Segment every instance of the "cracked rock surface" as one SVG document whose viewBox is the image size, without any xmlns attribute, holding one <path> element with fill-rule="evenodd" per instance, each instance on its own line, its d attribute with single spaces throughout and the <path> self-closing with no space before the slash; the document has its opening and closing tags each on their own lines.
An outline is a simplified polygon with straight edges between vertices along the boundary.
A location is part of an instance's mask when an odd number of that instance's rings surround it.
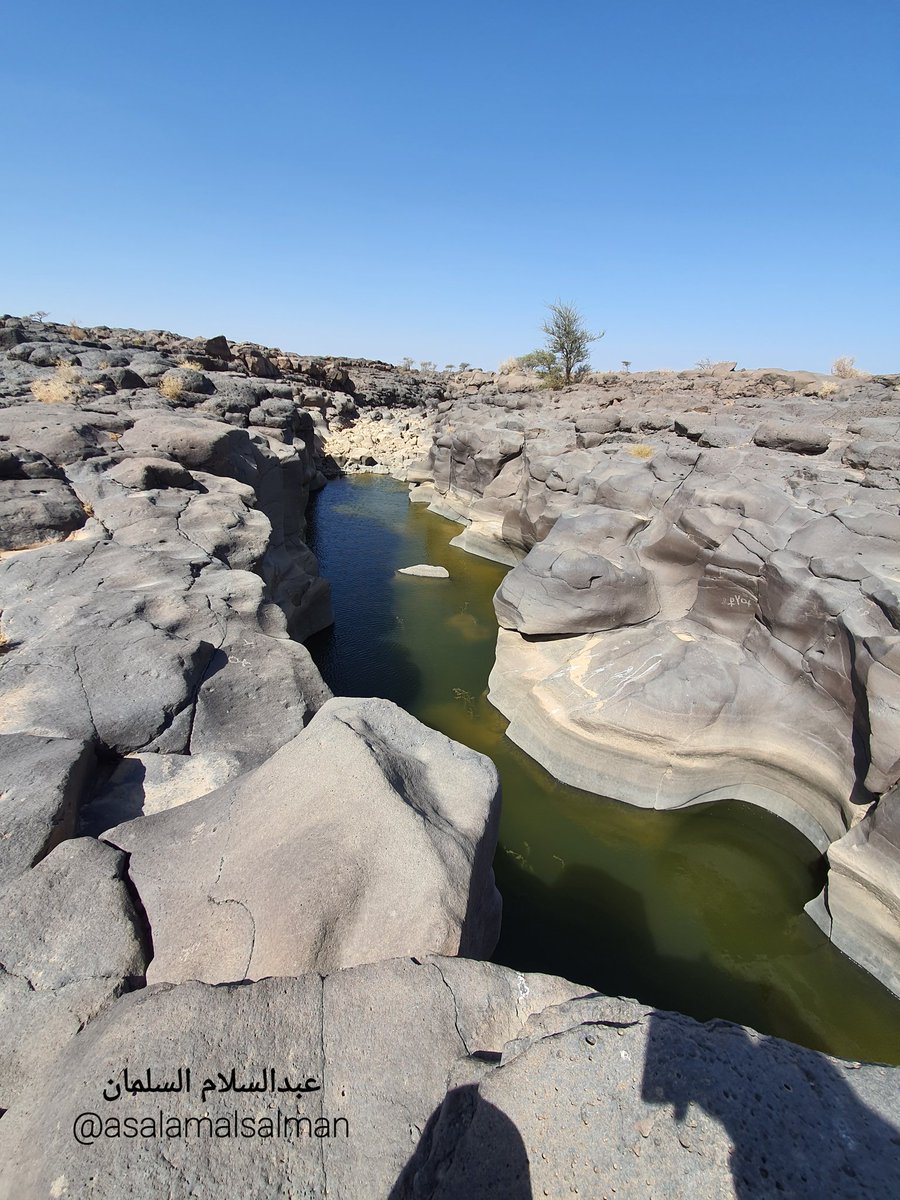
<svg viewBox="0 0 900 1200">
<path fill-rule="evenodd" d="M 625 1000 L 598 996 L 566 981 L 461 959 L 394 960 L 329 973 L 214 987 L 195 982 L 155 986 L 124 998 L 74 1038 L 46 1076 L 0 1124 L 0 1198 L 195 1196 L 239 1195 L 468 1200 L 540 1196 L 709 1197 L 885 1198 L 896 1194 L 899 1139 L 895 1068 L 844 1063 L 725 1023 L 702 1024 Z M 205 1115 L 222 1136 L 149 1138 L 143 1145 L 140 1171 L 131 1170 L 134 1146 L 126 1137 L 106 1137 L 72 1152 L 72 1123 L 79 1113 L 157 1120 L 160 1109 L 169 1121 Z M 314 1079 L 319 1089 L 298 1095 L 200 1092 L 203 1080 L 234 1068 L 239 1083 L 256 1081 L 274 1067 L 276 1082 Z M 178 1067 L 191 1069 L 191 1090 L 158 1098 L 134 1094 L 106 1103 L 100 1093 L 127 1068 L 135 1076 L 174 1081 Z M 307 1117 L 330 1136 L 281 1138 L 223 1136 L 236 1117 L 276 1122 L 285 1115 Z M 38 1136 L 43 1153 L 31 1153 Z"/>
<path fill-rule="evenodd" d="M 42 1074 L 62 1045 L 98 1012 L 134 984 L 142 984 L 149 952 L 145 935 L 125 880 L 125 855 L 92 839 L 80 838 L 63 842 L 32 870 L 13 881 L 0 894 L 0 1108 L 9 1108 L 29 1081 Z"/>
<path fill-rule="evenodd" d="M 146 973 L 150 982 L 178 982 L 192 978 L 216 982 L 329 969 L 405 954 L 437 953 L 487 957 L 499 937 L 500 905 L 492 868 L 499 818 L 499 781 L 489 759 L 431 730 L 387 700 L 328 700 L 306 729 L 255 770 L 188 804 L 112 828 L 103 838 L 129 854 L 129 876 L 141 898 L 153 932 L 154 958 Z"/>
</svg>

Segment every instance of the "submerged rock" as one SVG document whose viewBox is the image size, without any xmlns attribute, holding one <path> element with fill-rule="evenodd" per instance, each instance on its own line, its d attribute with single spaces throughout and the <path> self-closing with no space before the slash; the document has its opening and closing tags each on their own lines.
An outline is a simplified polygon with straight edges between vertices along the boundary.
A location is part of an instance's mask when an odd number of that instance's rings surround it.
<svg viewBox="0 0 900 1200">
<path fill-rule="evenodd" d="M 449 572 L 445 567 L 437 565 L 421 564 L 399 569 L 398 574 L 422 577 L 436 578 L 440 578 L 444 579 L 449 578 Z"/>
</svg>

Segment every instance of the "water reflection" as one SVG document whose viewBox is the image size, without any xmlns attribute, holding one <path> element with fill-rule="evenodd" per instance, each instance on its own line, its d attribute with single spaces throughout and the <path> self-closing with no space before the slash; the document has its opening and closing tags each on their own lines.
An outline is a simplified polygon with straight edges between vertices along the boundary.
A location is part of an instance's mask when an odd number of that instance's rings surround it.
<svg viewBox="0 0 900 1200">
<path fill-rule="evenodd" d="M 520 969 L 549 972 L 703 1019 L 721 1017 L 843 1056 L 900 1062 L 900 1002 L 831 945 L 801 909 L 822 886 L 821 859 L 803 836 L 767 812 L 731 801 L 670 813 L 640 810 L 560 784 L 504 736 L 506 721 L 484 698 L 497 630 L 490 599 L 507 569 L 447 545 L 459 527 L 407 502 L 405 485 L 378 475 L 332 481 L 313 501 L 309 520 L 313 547 L 333 588 L 336 626 L 308 643 L 326 679 L 338 694 L 384 696 L 402 705 L 424 722 L 493 757 L 503 780 L 504 810 L 495 869 L 504 901 L 504 925 L 495 960 Z M 444 564 L 451 573 L 448 581 L 395 575 L 397 568 L 421 562 Z"/>
</svg>

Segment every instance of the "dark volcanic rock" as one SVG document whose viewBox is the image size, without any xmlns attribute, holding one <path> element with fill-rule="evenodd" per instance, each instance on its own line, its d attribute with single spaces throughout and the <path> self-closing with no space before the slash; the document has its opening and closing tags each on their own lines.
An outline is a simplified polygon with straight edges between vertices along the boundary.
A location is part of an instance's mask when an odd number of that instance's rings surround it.
<svg viewBox="0 0 900 1200">
<path fill-rule="evenodd" d="M 60 844 L 49 856 L 0 892 L 0 1084 L 0 1108 L 8 1108 L 51 1063 L 63 1044 L 133 982 L 142 982 L 148 954 L 124 877 L 125 856 L 91 839 L 78 839 Z"/>
<path fill-rule="evenodd" d="M 335 699 L 325 704 L 308 728 L 251 773 L 202 798 L 169 811 L 113 828 L 103 836 L 130 854 L 129 873 L 148 915 L 155 953 L 148 975 L 151 982 L 199 978 L 212 982 L 331 969 L 399 954 L 452 953 L 480 956 L 492 953 L 499 931 L 500 904 L 491 869 L 499 817 L 499 786 L 495 769 L 487 759 L 426 728 L 388 701 Z"/>
<path fill-rule="evenodd" d="M 73 835 L 79 802 L 88 784 L 94 767 L 94 755 L 86 742 L 21 734 L 0 735 L 0 890 L 48 853 L 59 842 Z M 15 705 L 15 697 L 9 697 L 6 703 Z"/>
<path fill-rule="evenodd" d="M 86 520 L 86 511 L 67 483 L 51 478 L 32 479 L 0 479 L 0 549 L 13 550 L 63 538 L 73 531 L 83 526 Z"/>
<path fill-rule="evenodd" d="M 48 1196 L 133 1197 L 258 1195 L 261 1181 L 272 1196 L 471 1200 L 566 1195 L 758 1200 L 780 1194 L 801 1199 L 886 1200 L 897 1192 L 896 1069 L 845 1063 L 721 1022 L 705 1026 L 625 1000 L 595 996 L 568 982 L 460 959 L 396 960 L 319 975 L 213 987 L 195 982 L 151 988 L 123 998 L 69 1042 L 58 1059 L 0 1122 L 0 1197 L 6 1200 L 44 1200 Z M 123 1072 L 142 1079 L 150 1067 L 153 1081 L 177 1083 L 178 1068 L 191 1070 L 190 1088 L 150 1099 L 122 1092 Z M 122 1137 L 127 1118 L 161 1119 L 172 1120 L 171 1136 Z M 313 1085 L 311 1092 L 249 1094 L 222 1091 L 233 1065 L 238 1085 L 275 1086 Z M 90 1125 L 79 1126 L 84 1144 L 73 1154 L 73 1123 L 78 1114 L 96 1112 L 113 1136 L 90 1136 Z M 236 1117 L 256 1133 L 267 1119 L 283 1136 L 226 1136 Z M 284 1116 L 308 1118 L 307 1132 L 284 1137 Z M 197 1116 L 221 1123 L 219 1137 L 201 1132 Z M 117 1083 L 120 1099 L 107 1103 L 101 1093 Z"/>
<path fill-rule="evenodd" d="M 772 449 L 795 452 L 801 454 L 824 454 L 828 449 L 832 435 L 829 430 L 809 425 L 800 425 L 769 423 L 759 427 L 752 438 L 755 444 Z"/>
</svg>

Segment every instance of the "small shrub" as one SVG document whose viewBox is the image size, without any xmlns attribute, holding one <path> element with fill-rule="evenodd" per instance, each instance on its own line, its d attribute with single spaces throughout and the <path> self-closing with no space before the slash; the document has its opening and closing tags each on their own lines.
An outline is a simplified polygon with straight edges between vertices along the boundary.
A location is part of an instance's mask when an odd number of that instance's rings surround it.
<svg viewBox="0 0 900 1200">
<path fill-rule="evenodd" d="M 819 385 L 817 389 L 818 396 L 822 398 L 827 398 L 838 392 L 838 384 L 832 380 L 826 380 Z"/>
<path fill-rule="evenodd" d="M 515 360 L 517 367 L 521 369 L 534 371 L 540 374 L 546 374 L 553 370 L 556 365 L 556 356 L 548 350 L 538 349 L 519 357 Z"/>
<path fill-rule="evenodd" d="M 519 366 L 519 360 L 515 357 L 510 357 L 500 363 L 498 370 L 498 374 L 505 375 L 509 375 L 515 372 Z"/>
<path fill-rule="evenodd" d="M 179 365 L 181 368 L 194 370 L 203 372 L 204 368 L 203 365 L 197 361 L 186 358 L 179 361 Z"/>
<path fill-rule="evenodd" d="M 165 398 L 172 400 L 179 400 L 182 396 L 185 390 L 183 380 L 177 376 L 172 374 L 166 374 L 159 382 L 158 389 Z"/>
<path fill-rule="evenodd" d="M 650 445 L 640 443 L 628 446 L 628 453 L 637 458 L 642 459 L 651 459 L 654 453 L 654 449 Z"/>
<path fill-rule="evenodd" d="M 82 382 L 82 377 L 78 369 L 68 362 L 61 362 L 57 366 L 52 377 L 33 380 L 30 389 L 35 399 L 43 403 L 64 403 L 72 399 L 77 393 Z"/>
<path fill-rule="evenodd" d="M 83 341 L 87 336 L 86 331 L 80 327 L 76 321 L 72 320 L 66 330 L 68 336 L 70 340 L 79 341 Z"/>
<path fill-rule="evenodd" d="M 842 356 L 835 360 L 832 365 L 831 370 L 832 374 L 841 378 L 847 379 L 860 377 L 863 373 L 854 366 L 855 361 L 854 357 L 848 356 Z"/>
</svg>

